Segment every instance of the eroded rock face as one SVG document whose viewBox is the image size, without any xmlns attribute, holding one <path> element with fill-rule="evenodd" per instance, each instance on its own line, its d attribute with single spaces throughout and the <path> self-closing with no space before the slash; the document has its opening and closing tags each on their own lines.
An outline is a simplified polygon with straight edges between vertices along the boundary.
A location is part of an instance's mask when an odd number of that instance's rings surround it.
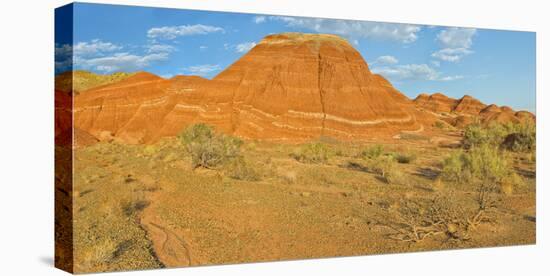
<svg viewBox="0 0 550 276">
<path fill-rule="evenodd" d="M 384 78 L 371 72 L 362 57 L 346 40 L 334 35 L 286 33 L 267 36 L 247 54 L 211 80 L 190 76 L 178 76 L 171 79 L 164 79 L 148 73 L 138 73 L 119 82 L 91 89 L 75 97 L 75 126 L 90 133 L 98 138 L 107 132 L 116 138 L 129 143 L 145 143 L 155 141 L 161 137 L 175 135 L 191 123 L 201 122 L 213 125 L 222 131 L 245 138 L 273 140 L 304 140 L 327 136 L 343 139 L 366 139 L 383 136 L 390 136 L 404 130 L 413 131 L 423 129 L 423 122 L 431 120 L 430 116 L 416 109 L 413 102 L 398 91 Z"/>
<path fill-rule="evenodd" d="M 447 121 L 457 127 L 463 127 L 476 121 L 486 124 L 493 122 L 504 123 L 518 123 L 528 121 L 534 121 L 535 117 L 532 113 L 525 111 L 520 111 L 516 112 L 508 106 L 499 107 L 494 104 L 486 105 L 480 101 L 468 95 L 458 99 L 454 99 L 446 96 L 440 93 L 435 93 L 431 95 L 425 94 L 421 94 L 415 98 L 414 102 L 417 108 L 441 115 L 446 115 L 440 119 Z"/>
<path fill-rule="evenodd" d="M 414 101 L 417 107 L 424 109 L 428 111 L 439 113 L 448 113 L 453 112 L 458 102 L 457 100 L 452 98 L 448 97 L 441 93 L 436 93 L 429 95 L 424 93 L 417 96 Z"/>
</svg>

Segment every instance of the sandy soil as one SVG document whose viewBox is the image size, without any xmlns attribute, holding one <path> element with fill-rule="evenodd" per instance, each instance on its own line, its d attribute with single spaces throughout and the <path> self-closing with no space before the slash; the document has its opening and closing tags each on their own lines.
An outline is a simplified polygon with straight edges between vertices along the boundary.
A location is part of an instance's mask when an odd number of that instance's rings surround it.
<svg viewBox="0 0 550 276">
<path fill-rule="evenodd" d="M 500 204 L 492 215 L 493 221 L 479 225 L 465 240 L 453 239 L 445 234 L 429 237 L 420 242 L 406 242 L 390 239 L 395 230 L 388 226 L 394 223 L 395 211 L 405 199 L 421 200 L 448 193 L 465 207 L 474 204 L 472 187 L 465 184 L 444 183 L 443 187 L 437 186 L 435 180 L 440 171 L 440 161 L 455 149 L 435 145 L 430 140 L 416 139 L 402 139 L 384 143 L 386 152 L 413 152 L 419 157 L 411 164 L 397 164 L 404 175 L 402 182 L 389 184 L 359 166 L 350 166 L 350 161 L 361 164 L 355 154 L 366 145 L 333 142 L 329 145 L 336 154 L 325 164 L 304 164 L 289 156 L 298 146 L 249 141 L 245 143 L 243 150 L 245 157 L 261 174 L 260 181 L 245 181 L 233 179 L 223 170 L 191 169 L 189 158 L 176 139 L 169 138 L 152 145 L 124 145 L 104 142 L 75 150 L 74 201 L 74 221 L 75 271 L 80 272 L 122 270 L 313 258 L 463 248 L 529 244 L 535 243 L 535 164 L 518 162 L 517 170 L 524 172 L 525 185 L 515 188 L 511 195 L 499 194 Z M 453 136 L 441 137 L 453 145 Z"/>
</svg>

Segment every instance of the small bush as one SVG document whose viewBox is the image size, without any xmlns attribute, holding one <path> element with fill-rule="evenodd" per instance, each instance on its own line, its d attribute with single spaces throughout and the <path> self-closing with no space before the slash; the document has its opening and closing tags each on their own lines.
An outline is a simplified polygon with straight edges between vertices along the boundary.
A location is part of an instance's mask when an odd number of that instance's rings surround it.
<svg viewBox="0 0 550 276">
<path fill-rule="evenodd" d="M 466 152 L 454 152 L 448 158 L 443 161 L 442 175 L 444 179 L 457 182 L 462 181 L 469 181 L 476 180 L 484 181 L 499 182 L 506 178 L 511 176 L 513 170 L 509 154 L 504 151 L 498 149 L 497 147 L 486 144 L 481 145 Z"/>
<path fill-rule="evenodd" d="M 475 123 L 467 126 L 464 131 L 464 138 L 463 143 L 464 147 L 468 149 L 477 145 L 480 145 L 488 142 L 488 138 L 486 130 L 484 130 L 480 124 Z"/>
<path fill-rule="evenodd" d="M 512 133 L 508 134 L 503 140 L 501 144 L 501 147 L 508 150 L 516 152 L 535 152 L 536 148 L 536 129 L 534 124 L 529 122 L 525 122 L 527 123 L 517 125 Z"/>
<path fill-rule="evenodd" d="M 305 163 L 327 163 L 329 159 L 330 153 L 330 149 L 325 144 L 316 142 L 318 143 L 313 143 L 307 144 L 302 146 L 297 153 L 291 154 L 297 161 Z"/>
<path fill-rule="evenodd" d="M 384 152 L 383 146 L 381 145 L 374 145 L 365 149 L 360 153 L 360 157 L 364 159 L 376 159 L 382 156 Z"/>
<path fill-rule="evenodd" d="M 368 166 L 370 170 L 374 173 L 378 174 L 386 183 L 395 183 L 400 182 L 402 176 L 401 171 L 396 167 L 397 163 L 394 157 L 390 155 L 385 156 L 381 156 L 375 159 L 371 159 Z"/>
<path fill-rule="evenodd" d="M 242 145 L 242 141 L 236 138 L 215 133 L 213 128 L 203 123 L 190 126 L 178 136 L 180 140 L 185 147 L 186 151 L 191 155 L 191 164 L 193 169 L 198 167 L 213 168 L 221 165 L 239 156 L 240 156 L 240 148 Z"/>
<path fill-rule="evenodd" d="M 498 146 L 511 151 L 529 152 L 534 150 L 536 141 L 536 132 L 535 125 L 530 122 L 520 124 L 508 123 L 504 124 L 498 123 L 492 123 L 485 127 L 478 123 L 476 123 L 469 125 L 465 128 L 463 144 L 466 149 L 487 144 L 494 146 Z"/>
<path fill-rule="evenodd" d="M 482 181 L 500 182 L 511 175 L 513 168 L 510 159 L 510 155 L 504 151 L 500 150 L 496 147 L 488 145 L 483 145 L 468 152 L 464 157 L 464 169 L 473 177 Z"/>
<path fill-rule="evenodd" d="M 464 154 L 461 152 L 453 152 L 450 156 L 443 161 L 443 166 L 442 170 L 441 175 L 444 180 L 455 182 L 461 182 L 463 179 L 463 166 L 464 161 L 463 160 Z"/>
<path fill-rule="evenodd" d="M 412 153 L 398 153 L 394 154 L 394 157 L 398 163 L 406 164 L 411 163 L 413 163 L 416 159 L 416 155 Z"/>
<path fill-rule="evenodd" d="M 227 169 L 231 178 L 239 180 L 252 181 L 257 181 L 261 178 L 259 173 L 247 163 L 243 157 L 239 157 L 231 161 L 228 166 Z"/>
</svg>

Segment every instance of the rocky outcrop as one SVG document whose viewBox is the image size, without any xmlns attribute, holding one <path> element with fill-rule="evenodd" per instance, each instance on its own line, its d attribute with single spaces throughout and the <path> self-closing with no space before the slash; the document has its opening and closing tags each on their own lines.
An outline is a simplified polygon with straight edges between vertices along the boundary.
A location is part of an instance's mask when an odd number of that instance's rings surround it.
<svg viewBox="0 0 550 276">
<path fill-rule="evenodd" d="M 482 103 L 478 100 L 468 95 L 466 95 L 459 99 L 456 105 L 453 110 L 454 112 L 458 113 L 474 115 L 479 114 L 480 111 L 486 107 L 486 105 Z"/>
<path fill-rule="evenodd" d="M 343 139 L 367 139 L 383 136 L 391 136 L 401 131 L 414 131 L 423 129 L 423 125 L 433 120 L 432 116 L 416 109 L 414 103 L 398 91 L 384 78 L 371 72 L 362 57 L 346 40 L 334 35 L 284 33 L 266 37 L 244 56 L 211 80 L 190 76 L 178 76 L 171 79 L 164 79 L 148 73 L 141 72 L 115 83 L 93 88 L 75 97 L 75 126 L 99 138 L 111 136 L 129 143 L 145 143 L 157 140 L 161 137 L 175 135 L 188 125 L 197 122 L 208 123 L 227 133 L 246 138 L 274 140 L 304 140 L 327 136 Z"/>
<path fill-rule="evenodd" d="M 535 117 L 532 113 L 525 111 L 520 111 L 516 112 L 511 108 L 507 106 L 498 107 L 496 104 L 485 105 L 480 101 L 468 95 L 466 95 L 459 99 L 454 99 L 446 96 L 440 93 L 435 93 L 431 95 L 425 94 L 421 94 L 415 98 L 414 103 L 418 109 L 435 113 L 440 115 L 442 120 L 446 121 L 457 127 L 463 127 L 476 121 L 487 124 L 492 122 L 505 123 L 519 123 L 528 120 L 534 121 Z"/>
<path fill-rule="evenodd" d="M 435 93 L 431 95 L 425 94 L 427 93 L 423 93 L 419 95 L 414 101 L 417 107 L 429 111 L 439 113 L 448 113 L 453 112 L 458 102 L 457 100 L 452 98 L 448 97 L 441 93 Z"/>
</svg>

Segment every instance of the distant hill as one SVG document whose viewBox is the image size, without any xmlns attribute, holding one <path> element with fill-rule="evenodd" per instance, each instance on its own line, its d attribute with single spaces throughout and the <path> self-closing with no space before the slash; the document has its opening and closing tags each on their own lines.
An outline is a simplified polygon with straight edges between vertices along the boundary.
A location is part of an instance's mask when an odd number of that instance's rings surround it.
<svg viewBox="0 0 550 276">
<path fill-rule="evenodd" d="M 56 90 L 60 91 L 67 92 L 73 91 L 75 95 L 76 95 L 83 91 L 99 86 L 103 85 L 117 82 L 127 78 L 135 74 L 136 73 L 129 73 L 119 72 L 111 74 L 96 74 L 91 72 L 80 70 L 73 71 L 68 71 L 60 74 L 56 76 L 55 82 Z"/>
<path fill-rule="evenodd" d="M 439 115 L 444 120 L 455 126 L 462 127 L 478 119 L 483 123 L 487 124 L 493 122 L 508 123 L 506 122 L 519 123 L 528 120 L 535 120 L 535 116 L 531 113 L 526 111 L 515 111 L 511 108 L 507 106 L 498 107 L 494 104 L 487 105 L 476 99 L 468 95 L 466 95 L 459 99 L 450 98 L 441 93 L 428 94 L 424 93 L 417 96 L 413 101 L 419 109 L 435 113 Z"/>
</svg>

